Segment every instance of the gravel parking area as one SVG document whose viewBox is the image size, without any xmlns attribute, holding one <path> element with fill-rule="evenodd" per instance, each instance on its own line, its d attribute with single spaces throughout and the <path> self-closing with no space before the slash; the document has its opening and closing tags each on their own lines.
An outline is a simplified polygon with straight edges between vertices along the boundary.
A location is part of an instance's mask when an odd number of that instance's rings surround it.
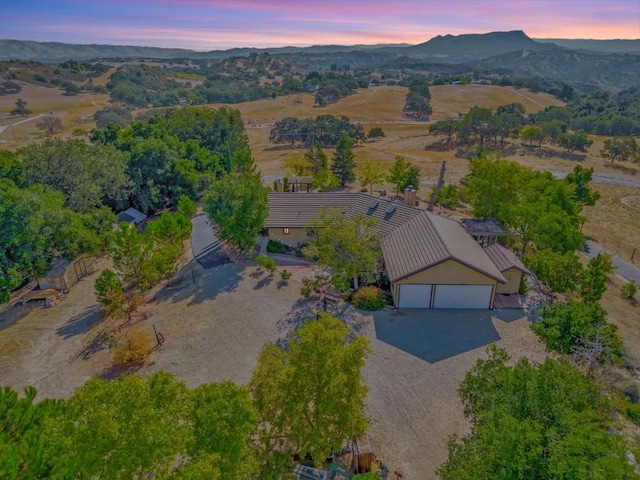
<svg viewBox="0 0 640 480">
<path fill-rule="evenodd" d="M 446 443 L 451 433 L 463 434 L 469 430 L 455 391 L 465 373 L 484 352 L 486 343 L 496 340 L 516 359 L 524 355 L 537 360 L 544 359 L 544 350 L 530 330 L 526 319 L 498 312 L 492 317 L 488 312 L 388 311 L 372 314 L 360 312 L 342 303 L 330 307 L 330 312 L 344 321 L 357 333 L 369 337 L 373 350 L 364 371 L 368 386 L 367 411 L 370 421 L 369 438 L 377 454 L 385 459 L 391 470 L 402 472 L 404 479 L 433 479 L 436 469 L 446 458 Z M 293 330 L 315 314 L 316 300 L 300 298 L 300 278 L 310 273 L 310 266 L 286 267 L 295 274 L 288 282 L 283 282 L 278 274 L 271 276 L 246 263 L 230 263 L 207 269 L 192 259 L 173 279 L 151 293 L 150 303 L 141 308 L 149 316 L 138 324 L 153 335 L 153 326 L 165 336 L 165 343 L 151 354 L 140 373 L 147 374 L 161 369 L 171 372 L 193 387 L 205 382 L 231 380 L 245 385 L 250 379 L 262 347 L 268 342 L 284 344 Z M 93 285 L 97 273 L 81 282 L 54 308 L 20 307 L 0 315 L 0 384 L 20 388 L 34 384 L 42 397 L 67 397 L 93 375 L 102 373 L 110 365 L 111 353 L 96 340 L 106 326 L 95 300 Z"/>
</svg>

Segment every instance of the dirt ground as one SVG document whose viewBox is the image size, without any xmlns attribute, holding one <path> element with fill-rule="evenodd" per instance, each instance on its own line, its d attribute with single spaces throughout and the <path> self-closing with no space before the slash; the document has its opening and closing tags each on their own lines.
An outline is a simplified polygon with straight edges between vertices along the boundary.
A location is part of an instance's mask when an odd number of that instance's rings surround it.
<svg viewBox="0 0 640 480">
<path fill-rule="evenodd" d="M 286 266 L 294 275 L 285 285 L 277 276 L 270 277 L 250 265 L 234 263 L 206 270 L 192 260 L 172 280 L 150 293 L 150 302 L 140 309 L 149 317 L 136 324 L 153 336 L 153 326 L 165 337 L 165 343 L 151 353 L 140 373 L 147 374 L 160 370 L 170 371 L 192 388 L 204 382 L 231 380 L 244 385 L 250 380 L 260 351 L 267 342 L 284 343 L 295 328 L 314 315 L 317 299 L 302 299 L 299 294 L 301 278 L 312 273 L 309 266 Z M 373 317 L 341 304 L 330 310 L 356 331 L 370 339 L 373 350 L 364 371 L 368 386 L 367 413 L 371 420 L 369 435 L 374 449 L 392 469 L 403 473 L 405 479 L 435 479 L 435 470 L 446 458 L 446 443 L 450 434 L 465 433 L 469 427 L 462 416 L 462 407 L 456 396 L 456 388 L 466 372 L 478 358 L 484 355 L 484 346 L 431 364 L 378 339 Z M 47 309 L 36 306 L 10 307 L 0 314 L 0 384 L 19 389 L 32 384 L 38 389 L 39 397 L 65 398 L 92 377 L 109 372 L 111 353 L 101 335 L 108 327 L 96 303 L 93 286 L 97 272 L 78 283 L 58 305 Z M 501 338 L 500 342 L 516 359 L 524 355 L 536 359 L 544 358 L 543 349 L 530 330 L 526 318 L 507 323 L 496 319 L 493 323 Z M 109 266 L 108 260 L 100 260 L 100 269 Z"/>
</svg>

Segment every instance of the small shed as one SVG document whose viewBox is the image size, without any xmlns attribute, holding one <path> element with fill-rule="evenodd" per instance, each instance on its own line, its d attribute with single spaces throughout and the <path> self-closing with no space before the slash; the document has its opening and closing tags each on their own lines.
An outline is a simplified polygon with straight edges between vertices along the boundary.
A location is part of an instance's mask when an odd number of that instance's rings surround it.
<svg viewBox="0 0 640 480">
<path fill-rule="evenodd" d="M 494 243 L 484 249 L 488 256 L 495 264 L 507 281 L 507 284 L 498 284 L 496 293 L 501 294 L 518 294 L 522 275 L 530 273 L 513 251 L 498 243 Z"/>
<path fill-rule="evenodd" d="M 96 260 L 94 255 L 88 254 L 83 254 L 72 260 L 63 259 L 63 258 L 56 260 L 49 271 L 43 276 L 37 279 L 39 290 L 54 289 L 60 292 L 66 292 L 83 277 L 95 271 Z"/>
<path fill-rule="evenodd" d="M 129 207 L 129 208 L 117 214 L 117 224 L 124 223 L 128 223 L 135 226 L 147 218 L 147 216 L 133 207 Z"/>
<path fill-rule="evenodd" d="M 354 470 L 357 473 L 366 473 L 372 471 L 373 450 L 369 442 L 367 435 L 364 434 L 354 442 L 353 454 Z"/>
</svg>

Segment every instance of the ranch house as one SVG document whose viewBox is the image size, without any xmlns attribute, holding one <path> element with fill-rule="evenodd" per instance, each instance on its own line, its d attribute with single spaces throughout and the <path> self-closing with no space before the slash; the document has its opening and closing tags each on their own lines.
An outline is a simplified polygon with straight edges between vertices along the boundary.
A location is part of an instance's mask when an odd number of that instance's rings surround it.
<svg viewBox="0 0 640 480">
<path fill-rule="evenodd" d="M 527 271 L 518 258 L 507 248 L 492 241 L 484 247 L 458 221 L 415 207 L 415 191 L 405 192 L 405 203 L 400 203 L 362 193 L 269 193 L 269 213 L 265 225 L 270 238 L 296 247 L 311 240 L 309 225 L 322 209 L 337 209 L 347 216 L 362 214 L 375 218 L 382 239 L 382 252 L 385 268 L 389 278 L 395 308 L 461 308 L 492 309 L 496 293 L 517 293 L 522 273 Z"/>
</svg>

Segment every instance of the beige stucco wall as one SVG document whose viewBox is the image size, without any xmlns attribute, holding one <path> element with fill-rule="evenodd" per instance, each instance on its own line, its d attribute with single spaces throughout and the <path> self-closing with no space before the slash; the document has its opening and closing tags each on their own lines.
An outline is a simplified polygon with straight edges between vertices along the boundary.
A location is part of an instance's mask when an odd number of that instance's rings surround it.
<svg viewBox="0 0 640 480">
<path fill-rule="evenodd" d="M 284 243 L 295 247 L 296 246 L 310 242 L 310 238 L 307 234 L 307 228 L 290 228 L 290 234 L 283 234 L 283 228 L 268 228 L 268 235 L 270 239 L 276 239 Z"/>
<path fill-rule="evenodd" d="M 393 283 L 392 290 L 392 295 L 394 300 L 394 304 L 397 306 L 398 293 L 400 284 L 430 284 L 469 285 L 501 285 L 496 280 L 466 266 L 454 260 L 448 260 L 444 262 L 410 276 Z"/>
<path fill-rule="evenodd" d="M 502 273 L 506 280 L 507 280 L 507 284 L 498 284 L 497 287 L 496 293 L 507 293 L 511 294 L 518 293 L 519 289 L 522 273 L 519 269 L 512 268 Z"/>
</svg>

